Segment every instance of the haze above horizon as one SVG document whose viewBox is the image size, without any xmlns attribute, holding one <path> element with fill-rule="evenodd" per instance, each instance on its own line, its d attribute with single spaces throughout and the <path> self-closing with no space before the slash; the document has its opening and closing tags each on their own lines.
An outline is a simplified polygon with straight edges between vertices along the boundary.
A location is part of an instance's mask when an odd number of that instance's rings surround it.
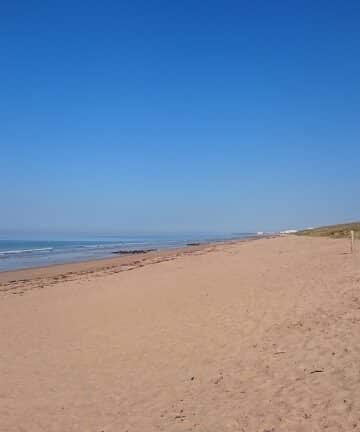
<svg viewBox="0 0 360 432">
<path fill-rule="evenodd" d="M 48 2 L 24 2 L 2 1 L 0 19 L 2 64 L 0 70 L 0 151 L 1 192 L 0 211 L 0 233 L 66 233 L 197 232 L 251 232 L 298 228 L 359 220 L 360 203 L 357 198 L 360 182 L 359 114 L 360 110 L 360 3 L 355 1 L 312 2 L 218 1 L 200 2 L 116 1 L 62 2 L 56 5 Z"/>
</svg>

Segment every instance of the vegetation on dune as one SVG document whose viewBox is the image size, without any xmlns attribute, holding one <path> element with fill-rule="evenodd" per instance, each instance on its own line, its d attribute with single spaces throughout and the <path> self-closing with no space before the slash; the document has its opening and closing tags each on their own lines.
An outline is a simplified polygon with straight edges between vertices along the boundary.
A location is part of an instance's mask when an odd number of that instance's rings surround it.
<svg viewBox="0 0 360 432">
<path fill-rule="evenodd" d="M 338 238 L 349 237 L 352 229 L 355 233 L 355 237 L 360 239 L 360 222 L 353 222 L 355 223 L 338 224 L 336 225 L 326 226 L 310 229 L 303 230 L 296 233 L 297 235 L 316 236 L 325 236 L 334 238 Z"/>
</svg>

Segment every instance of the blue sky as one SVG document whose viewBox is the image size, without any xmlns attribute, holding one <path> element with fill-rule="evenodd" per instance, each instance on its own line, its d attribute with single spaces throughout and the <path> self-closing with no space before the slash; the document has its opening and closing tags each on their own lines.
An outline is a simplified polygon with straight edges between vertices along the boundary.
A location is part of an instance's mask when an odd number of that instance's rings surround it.
<svg viewBox="0 0 360 432">
<path fill-rule="evenodd" d="M 22 2 L 14 0 L 1 2 L 0 11 L 0 103 L 1 193 L 0 232 L 77 232 L 102 233 L 172 231 L 249 231 L 299 227 L 360 219 L 360 139 L 359 117 L 360 109 L 360 3 L 356 1 L 242 1 L 175 2 L 155 1 Z"/>
</svg>

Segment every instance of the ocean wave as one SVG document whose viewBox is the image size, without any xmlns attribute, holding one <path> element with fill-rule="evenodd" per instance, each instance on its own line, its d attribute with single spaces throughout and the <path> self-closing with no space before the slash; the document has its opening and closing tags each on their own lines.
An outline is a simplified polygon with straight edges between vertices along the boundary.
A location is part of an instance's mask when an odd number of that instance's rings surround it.
<svg viewBox="0 0 360 432">
<path fill-rule="evenodd" d="M 123 243 L 109 243 L 105 244 L 101 244 L 87 245 L 81 245 L 77 247 L 80 249 L 110 249 L 112 248 L 121 246 Z M 74 249 L 76 249 L 75 247 Z"/>
<path fill-rule="evenodd" d="M 54 249 L 51 247 L 48 247 L 44 248 L 38 248 L 28 249 L 14 250 L 10 250 L 0 251 L 0 256 L 12 255 L 29 253 L 38 252 L 42 252 L 51 251 Z"/>
</svg>

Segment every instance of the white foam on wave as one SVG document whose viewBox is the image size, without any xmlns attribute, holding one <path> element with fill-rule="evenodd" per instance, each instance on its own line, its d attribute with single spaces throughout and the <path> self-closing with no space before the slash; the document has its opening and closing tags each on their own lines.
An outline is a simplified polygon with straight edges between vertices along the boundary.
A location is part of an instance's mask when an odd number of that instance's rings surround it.
<svg viewBox="0 0 360 432">
<path fill-rule="evenodd" d="M 110 243 L 112 244 L 102 244 L 86 245 L 82 245 L 78 246 L 78 248 L 85 249 L 110 249 L 116 247 L 118 247 L 122 245 L 122 243 L 120 244 L 114 244 Z"/>
<path fill-rule="evenodd" d="M 48 247 L 44 248 L 38 248 L 30 249 L 14 250 L 10 250 L 0 251 L 0 255 L 6 256 L 7 255 L 22 254 L 27 253 L 38 252 L 42 252 L 51 251 L 54 249 L 51 247 Z"/>
</svg>

